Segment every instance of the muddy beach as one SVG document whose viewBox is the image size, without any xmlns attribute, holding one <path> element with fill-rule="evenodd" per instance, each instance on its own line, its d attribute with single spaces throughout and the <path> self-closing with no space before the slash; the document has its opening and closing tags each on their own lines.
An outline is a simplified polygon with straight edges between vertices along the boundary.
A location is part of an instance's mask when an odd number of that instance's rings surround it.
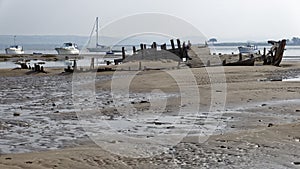
<svg viewBox="0 0 300 169">
<path fill-rule="evenodd" d="M 0 126 L 0 168 L 171 168 L 218 168 L 299 168 L 300 137 L 299 133 L 300 101 L 299 96 L 300 92 L 299 81 L 282 81 L 277 79 L 285 79 L 299 76 L 300 63 L 296 62 L 283 62 L 281 67 L 267 66 L 241 67 L 226 67 L 219 69 L 214 68 L 172 69 L 167 71 L 155 70 L 143 71 L 133 75 L 128 70 L 125 74 L 121 71 L 115 72 L 82 73 L 75 75 L 62 73 L 62 69 L 48 69 L 49 73 L 28 74 L 28 70 L 0 70 L 1 79 Z M 124 79 L 133 76 L 128 93 L 122 93 Z M 191 84 L 195 84 L 199 93 L 194 95 L 201 97 L 198 101 L 194 96 L 184 97 L 185 93 L 189 94 L 196 91 Z M 176 78 L 189 80 L 187 74 L 192 72 L 195 78 L 188 83 L 179 82 Z M 85 83 L 75 87 L 79 79 L 83 79 Z M 117 92 L 111 92 L 112 83 Z M 91 88 L 90 83 L 95 83 L 95 88 Z M 212 87 L 212 82 L 218 85 Z M 89 77 L 95 77 L 90 81 Z"/>
</svg>

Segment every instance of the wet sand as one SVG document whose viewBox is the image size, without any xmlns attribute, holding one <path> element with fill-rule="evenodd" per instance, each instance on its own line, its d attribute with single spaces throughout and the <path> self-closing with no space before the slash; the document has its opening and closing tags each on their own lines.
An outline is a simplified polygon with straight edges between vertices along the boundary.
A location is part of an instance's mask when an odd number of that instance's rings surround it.
<svg viewBox="0 0 300 169">
<path fill-rule="evenodd" d="M 300 74 L 300 63 L 296 62 L 291 63 L 283 62 L 281 67 L 265 66 L 243 67 L 225 67 L 221 70 L 215 67 L 205 68 L 181 69 L 167 70 L 184 79 L 191 69 L 194 74 L 200 97 L 199 104 L 199 113 L 179 115 L 172 114 L 192 104 L 195 98 L 186 98 L 186 105 L 180 104 L 183 99 L 178 96 L 182 95 L 177 81 L 164 71 L 154 70 L 140 72 L 132 81 L 129 89 L 131 97 L 131 101 L 121 100 L 119 105 L 122 109 L 128 104 L 132 105 L 137 110 L 137 114 L 127 116 L 114 108 L 113 99 L 109 91 L 111 87 L 111 78 L 114 72 L 98 72 L 96 78 L 96 104 L 100 110 L 91 117 L 109 118 L 111 123 L 115 122 L 127 125 L 117 131 L 122 134 L 127 135 L 151 136 L 159 133 L 164 126 L 174 132 L 178 128 L 185 137 L 177 144 L 162 144 L 161 151 L 149 157 L 135 157 L 114 154 L 113 149 L 96 145 L 91 138 L 92 131 L 83 129 L 78 123 L 78 119 L 86 120 L 87 111 L 74 107 L 72 97 L 72 74 L 61 74 L 61 69 L 51 69 L 48 74 L 28 74 L 28 70 L 0 70 L 1 80 L 1 112 L 5 114 L 1 116 L 1 147 L 0 168 L 295 168 L 300 166 L 300 137 L 299 133 L 300 101 L 300 82 L 287 81 L 278 81 L 282 78 L 292 77 Z M 130 154 L 132 145 L 110 139 L 108 146 L 112 146 L 117 149 L 122 147 Z M 198 133 L 203 126 L 207 128 L 206 121 L 213 125 L 218 125 L 208 138 Z M 139 117 L 138 125 L 131 127 L 124 119 L 128 117 Z M 145 116 L 154 113 L 148 111 L 153 103 L 153 109 L 161 114 L 155 121 Z M 179 117 L 177 123 L 163 123 L 172 117 Z M 114 82 L 122 85 L 122 73 L 117 76 Z M 217 115 L 212 112 L 211 100 L 215 100 Z M 86 107 L 90 106 L 87 99 L 79 101 Z M 216 84 L 223 84 L 218 88 L 211 87 L 212 81 Z M 83 72 L 79 77 L 88 77 Z M 221 79 L 224 71 L 226 80 Z M 166 105 L 159 104 L 166 99 Z M 219 100 L 213 97 L 224 97 Z M 160 111 L 160 105 L 165 109 Z M 205 137 L 204 142 L 200 141 Z M 226 107 L 222 107 L 223 102 Z"/>
</svg>

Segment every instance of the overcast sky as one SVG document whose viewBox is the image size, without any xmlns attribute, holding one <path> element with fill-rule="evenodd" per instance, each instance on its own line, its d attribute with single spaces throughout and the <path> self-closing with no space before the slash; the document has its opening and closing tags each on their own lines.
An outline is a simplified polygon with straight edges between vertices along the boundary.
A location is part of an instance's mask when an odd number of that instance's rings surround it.
<svg viewBox="0 0 300 169">
<path fill-rule="evenodd" d="M 88 36 L 92 28 L 96 16 L 100 16 L 100 24 L 105 25 L 113 21 L 130 15 L 148 12 L 162 13 L 178 17 L 193 25 L 208 38 L 215 37 L 220 41 L 246 41 L 251 40 L 258 41 L 272 39 L 290 38 L 294 36 L 300 36 L 300 0 L 252 0 L 248 1 L 242 0 L 149 0 L 58 0 L 0 0 L 0 35 L 81 35 Z"/>
</svg>

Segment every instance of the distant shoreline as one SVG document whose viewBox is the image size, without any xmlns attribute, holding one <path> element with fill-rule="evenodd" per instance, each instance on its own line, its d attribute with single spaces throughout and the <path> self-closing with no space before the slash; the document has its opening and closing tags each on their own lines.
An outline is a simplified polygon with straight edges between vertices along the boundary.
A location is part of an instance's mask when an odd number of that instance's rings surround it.
<svg viewBox="0 0 300 169">
<path fill-rule="evenodd" d="M 24 48 L 37 50 L 38 49 L 48 49 L 60 46 L 66 42 L 72 42 L 76 43 L 80 48 L 87 44 L 90 38 L 89 36 L 65 35 L 16 35 L 16 44 L 22 45 Z M 128 46 L 133 46 L 133 45 L 137 46 L 141 43 L 148 44 L 152 44 L 153 41 L 155 41 L 159 44 L 162 43 L 167 43 L 168 46 L 170 42 L 169 42 L 168 38 L 148 37 L 132 37 L 134 38 L 129 38 L 123 41 L 117 45 L 123 46 L 121 45 Z M 271 39 L 267 39 L 264 41 L 250 41 L 244 40 L 246 41 L 226 41 L 220 42 L 218 41 L 214 43 L 209 43 L 210 45 L 219 46 L 240 46 L 245 45 L 250 42 L 252 44 L 259 46 L 268 46 L 271 45 L 266 42 Z M 14 43 L 13 35 L 0 35 L 0 50 L 3 50 L 11 45 L 15 44 Z M 100 43 L 106 44 L 112 42 L 119 42 L 120 38 L 115 37 L 100 36 Z M 294 41 L 289 41 L 286 46 L 300 46 L 300 41 L 292 42 Z M 194 42 L 192 39 L 194 37 L 181 37 L 182 40 L 191 39 L 191 40 L 192 44 L 203 43 L 203 44 L 206 42 Z M 280 40 L 279 38 L 274 40 Z"/>
</svg>

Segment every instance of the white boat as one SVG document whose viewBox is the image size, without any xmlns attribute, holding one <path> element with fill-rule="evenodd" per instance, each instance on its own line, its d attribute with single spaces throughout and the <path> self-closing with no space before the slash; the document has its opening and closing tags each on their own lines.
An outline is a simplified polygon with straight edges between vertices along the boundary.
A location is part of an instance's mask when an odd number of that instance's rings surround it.
<svg viewBox="0 0 300 169">
<path fill-rule="evenodd" d="M 92 39 L 92 34 L 93 36 L 94 31 L 96 31 L 96 42 L 95 47 L 89 47 L 86 49 L 90 52 L 107 52 L 111 51 L 111 48 L 109 46 L 101 45 L 99 43 L 99 21 L 98 17 L 96 17 L 96 21 L 93 27 L 93 29 L 90 36 L 90 40 Z M 88 44 L 90 44 L 90 41 L 89 42 Z"/>
<path fill-rule="evenodd" d="M 54 49 L 59 53 L 57 54 L 65 54 L 78 55 L 80 51 L 79 50 L 77 44 L 69 42 L 68 43 L 64 43 L 61 47 L 57 48 Z"/>
<path fill-rule="evenodd" d="M 16 45 L 12 45 L 14 46 L 10 46 L 10 47 L 5 49 L 7 55 L 8 54 L 24 54 L 24 51 L 22 46 Z"/>
<path fill-rule="evenodd" d="M 96 47 L 91 48 L 87 48 L 89 52 L 110 52 L 111 51 L 110 47 L 109 47 L 102 45 L 96 45 Z"/>
<path fill-rule="evenodd" d="M 24 54 L 24 51 L 22 46 L 18 45 L 16 45 L 16 36 L 14 36 L 14 45 L 11 46 L 5 49 L 6 54 Z"/>
<path fill-rule="evenodd" d="M 244 54 L 251 54 L 258 53 L 258 49 L 257 46 L 248 44 L 249 45 L 244 46 L 240 46 L 238 47 L 239 53 Z"/>
</svg>

